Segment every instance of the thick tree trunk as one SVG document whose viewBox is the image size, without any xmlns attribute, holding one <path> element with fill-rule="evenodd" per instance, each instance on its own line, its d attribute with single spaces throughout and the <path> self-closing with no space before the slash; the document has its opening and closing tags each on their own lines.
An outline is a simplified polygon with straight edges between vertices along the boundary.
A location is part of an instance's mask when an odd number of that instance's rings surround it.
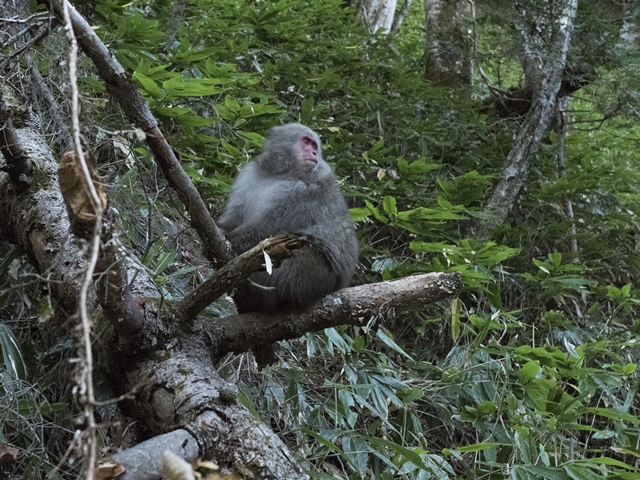
<svg viewBox="0 0 640 480">
<path fill-rule="evenodd" d="M 426 49 L 425 78 L 437 85 L 454 87 L 469 86 L 471 81 L 470 40 L 463 21 L 468 9 L 468 4 L 466 0 L 424 0 L 426 40 Z"/>
<path fill-rule="evenodd" d="M 486 237 L 492 229 L 505 222 L 515 203 L 529 172 L 534 156 L 555 112 L 555 107 L 561 84 L 577 6 L 577 0 L 556 0 L 545 4 L 543 9 L 541 3 L 537 2 L 538 10 L 529 8 L 518 3 L 516 7 L 519 18 L 518 28 L 523 40 L 522 62 L 529 87 L 533 90 L 533 98 L 530 108 L 506 158 L 501 177 L 484 209 L 488 219 L 476 226 L 475 233 L 481 237 Z"/>
</svg>

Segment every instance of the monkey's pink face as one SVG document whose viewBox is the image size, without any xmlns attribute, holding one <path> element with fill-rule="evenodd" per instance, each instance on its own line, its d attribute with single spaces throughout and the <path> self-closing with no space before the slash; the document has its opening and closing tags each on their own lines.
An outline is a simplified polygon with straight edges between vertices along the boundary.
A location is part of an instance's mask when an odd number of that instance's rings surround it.
<svg viewBox="0 0 640 480">
<path fill-rule="evenodd" d="M 314 167 L 318 164 L 319 151 L 319 147 L 317 142 L 312 138 L 308 136 L 303 136 L 300 138 L 299 145 L 302 162 L 311 166 Z"/>
</svg>

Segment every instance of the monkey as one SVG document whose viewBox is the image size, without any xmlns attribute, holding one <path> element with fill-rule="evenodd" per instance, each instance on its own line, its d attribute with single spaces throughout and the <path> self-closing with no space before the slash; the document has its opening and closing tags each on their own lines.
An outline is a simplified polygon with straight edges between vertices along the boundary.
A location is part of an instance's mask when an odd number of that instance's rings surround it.
<svg viewBox="0 0 640 480">
<path fill-rule="evenodd" d="M 326 295 L 349 285 L 358 261 L 358 245 L 355 228 L 331 167 L 323 160 L 320 137 L 312 130 L 298 122 L 272 128 L 264 144 L 262 153 L 243 167 L 232 186 L 230 196 L 218 223 L 237 253 L 241 253 L 253 247 L 265 238 L 282 234 L 296 234 L 305 236 L 309 243 L 294 253 L 294 257 L 285 260 L 272 273 L 258 272 L 251 275 L 249 280 L 267 289 L 250 285 L 237 304 L 240 313 L 249 311 L 270 312 L 297 310 L 311 305 Z"/>
</svg>

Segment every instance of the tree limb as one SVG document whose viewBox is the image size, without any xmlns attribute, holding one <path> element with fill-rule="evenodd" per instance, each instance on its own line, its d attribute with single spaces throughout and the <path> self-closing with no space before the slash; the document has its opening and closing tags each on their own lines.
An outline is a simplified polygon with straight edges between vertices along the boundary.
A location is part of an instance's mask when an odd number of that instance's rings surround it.
<svg viewBox="0 0 640 480">
<path fill-rule="evenodd" d="M 388 34 L 390 38 L 394 36 L 398 32 L 403 21 L 412 3 L 412 0 L 405 0 L 403 4 L 396 15 L 394 19 L 391 27 Z"/>
<path fill-rule="evenodd" d="M 121 65 L 100 40 L 86 20 L 72 6 L 68 5 L 69 16 L 79 44 L 86 55 L 94 62 L 99 74 L 105 82 L 107 90 L 130 120 L 146 133 L 146 141 L 169 183 L 176 192 L 187 211 L 192 226 L 198 233 L 203 243 L 205 256 L 210 260 L 216 260 L 224 264 L 233 258 L 230 246 L 210 215 L 194 184 L 185 172 L 159 128 L 146 102 Z M 51 9 L 61 19 L 62 12 L 54 1 Z"/>
<path fill-rule="evenodd" d="M 276 268 L 283 259 L 292 257 L 293 251 L 304 247 L 304 239 L 291 235 L 287 235 L 263 240 L 257 246 L 238 256 L 222 267 L 205 282 L 186 297 L 176 306 L 176 310 L 183 319 L 192 319 L 205 308 L 225 293 L 229 293 L 238 286 L 246 281 L 250 274 L 264 268 L 264 256 L 269 255 Z"/>
<path fill-rule="evenodd" d="M 255 348 L 269 345 L 279 340 L 298 338 L 309 332 L 345 324 L 356 325 L 365 325 L 372 321 L 380 321 L 391 314 L 397 309 L 408 311 L 414 310 L 447 297 L 458 291 L 460 284 L 460 274 L 430 273 L 391 281 L 346 288 L 325 297 L 309 309 L 283 314 L 264 314 L 253 312 L 225 317 L 217 321 L 209 328 L 212 339 L 211 346 L 214 356 L 218 357 L 229 352 L 239 353 Z"/>
</svg>

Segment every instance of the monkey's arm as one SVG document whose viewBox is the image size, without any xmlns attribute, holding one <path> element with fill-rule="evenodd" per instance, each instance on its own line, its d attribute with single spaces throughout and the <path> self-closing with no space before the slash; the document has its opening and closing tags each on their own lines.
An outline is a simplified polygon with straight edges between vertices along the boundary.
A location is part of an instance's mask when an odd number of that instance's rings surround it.
<svg viewBox="0 0 640 480">
<path fill-rule="evenodd" d="M 259 191 L 259 177 L 256 164 L 252 162 L 243 167 L 232 187 L 230 197 L 223 213 L 217 222 L 219 226 L 227 236 L 246 221 L 246 218 L 250 211 L 252 204 L 260 200 L 255 197 L 255 191 Z"/>
</svg>

